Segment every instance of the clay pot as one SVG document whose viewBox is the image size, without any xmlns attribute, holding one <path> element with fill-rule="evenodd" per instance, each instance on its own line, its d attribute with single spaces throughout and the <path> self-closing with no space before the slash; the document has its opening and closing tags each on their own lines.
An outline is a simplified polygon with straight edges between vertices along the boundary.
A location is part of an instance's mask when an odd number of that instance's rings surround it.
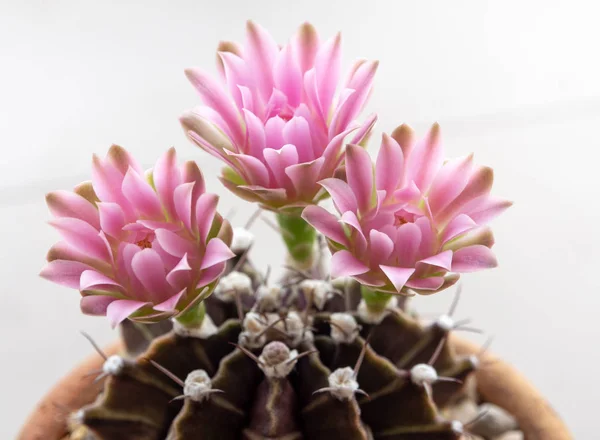
<svg viewBox="0 0 600 440">
<path fill-rule="evenodd" d="M 571 440 L 572 436 L 560 418 L 535 388 L 518 372 L 514 368 L 490 354 L 485 354 L 482 360 L 482 366 L 476 372 L 479 391 L 485 400 L 495 404 L 515 415 L 527 440 Z M 95 353 L 78 366 L 56 384 L 38 404 L 24 425 L 17 440 L 60 440 L 67 434 L 66 425 L 66 411 L 79 408 L 95 399 L 101 386 L 100 384 L 93 384 L 93 377 L 86 377 L 86 373 L 101 368 L 103 359 Z M 455 336 L 452 340 L 458 353 L 465 355 L 474 354 L 479 351 L 479 347 Z M 118 342 L 104 349 L 108 356 L 117 353 L 122 348 Z"/>
</svg>

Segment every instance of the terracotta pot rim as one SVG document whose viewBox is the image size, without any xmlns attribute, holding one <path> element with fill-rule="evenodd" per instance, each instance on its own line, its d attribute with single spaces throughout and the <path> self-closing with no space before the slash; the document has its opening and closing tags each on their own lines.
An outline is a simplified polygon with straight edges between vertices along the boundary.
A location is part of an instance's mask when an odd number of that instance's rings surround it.
<svg viewBox="0 0 600 440">
<path fill-rule="evenodd" d="M 478 390 L 485 400 L 500 406 L 515 415 L 527 440 L 572 440 L 572 436 L 558 415 L 527 379 L 510 365 L 491 354 L 485 354 L 481 360 L 481 365 L 476 372 Z M 93 377 L 86 375 L 91 371 L 99 369 L 102 365 L 103 359 L 95 353 L 75 367 L 71 372 L 58 381 L 40 401 L 29 416 L 17 438 L 19 440 L 59 440 L 67 434 L 67 412 L 75 410 L 93 401 L 99 392 L 100 384 L 93 385 Z M 476 345 L 459 337 L 452 336 L 451 340 L 458 354 L 465 355 L 477 354 L 480 348 Z M 122 342 L 117 342 L 106 347 L 105 352 L 109 356 L 122 350 Z"/>
</svg>

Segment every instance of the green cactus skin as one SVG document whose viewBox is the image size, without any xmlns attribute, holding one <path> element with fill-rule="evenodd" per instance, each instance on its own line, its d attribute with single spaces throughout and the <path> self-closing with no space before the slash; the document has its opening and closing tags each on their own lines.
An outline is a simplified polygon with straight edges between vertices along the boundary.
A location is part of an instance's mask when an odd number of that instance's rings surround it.
<svg viewBox="0 0 600 440">
<path fill-rule="evenodd" d="M 435 323 L 426 327 L 400 309 L 389 310 L 379 323 L 365 323 L 356 311 L 361 286 L 353 284 L 345 292 L 348 298 L 330 295 L 320 311 L 298 286 L 299 279 L 293 279 L 280 291 L 281 305 L 276 307 L 242 301 L 236 306 L 212 296 L 206 300 L 207 315 L 219 326 L 217 332 L 205 338 L 180 336 L 166 326 L 152 328 L 153 335 L 166 332 L 151 342 L 137 335 L 130 325 L 124 333 L 131 353 L 140 355 L 126 362 L 122 371 L 107 378 L 97 401 L 81 410 L 78 417 L 79 424 L 70 439 L 85 440 L 225 440 L 229 439 L 314 440 L 346 439 L 351 440 L 458 440 L 462 434 L 462 425 L 442 417 L 440 410 L 463 393 L 463 381 L 476 367 L 476 358 L 457 358 L 450 345 L 444 344 L 449 330 Z M 293 367 L 290 372 L 279 377 L 271 377 L 263 373 L 257 362 L 266 345 L 278 340 L 298 353 L 298 358 L 286 364 Z M 191 371 L 202 369 L 210 376 L 212 390 L 221 390 L 198 400 L 182 396 L 182 386 L 152 364 L 150 359 L 183 381 Z M 355 379 L 361 390 L 342 398 L 329 390 L 331 373 L 345 367 L 353 368 L 360 363 Z M 440 377 L 458 379 L 424 385 L 413 382 L 410 371 L 413 366 L 428 362 L 437 350 L 437 358 L 432 365 Z M 333 312 L 343 312 L 353 316 L 358 325 L 357 333 L 344 340 L 332 337 L 334 329 L 331 320 Z M 251 312 L 268 327 L 252 344 L 243 335 L 250 324 L 239 319 L 240 310 L 247 322 Z M 301 331 L 290 325 L 303 319 Z M 261 280 L 250 265 L 253 280 Z"/>
</svg>

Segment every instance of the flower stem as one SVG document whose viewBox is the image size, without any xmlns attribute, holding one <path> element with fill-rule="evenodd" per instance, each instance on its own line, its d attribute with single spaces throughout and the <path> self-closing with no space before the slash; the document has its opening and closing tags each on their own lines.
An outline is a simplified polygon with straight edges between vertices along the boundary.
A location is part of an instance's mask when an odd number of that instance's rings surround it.
<svg viewBox="0 0 600 440">
<path fill-rule="evenodd" d="M 286 214 L 278 213 L 276 215 L 279 226 L 282 232 L 282 237 L 286 245 L 291 258 L 301 267 L 305 268 L 311 266 L 314 258 L 314 246 L 316 238 L 316 230 L 298 215 L 292 214 Z"/>
<path fill-rule="evenodd" d="M 389 302 L 392 297 L 392 295 L 388 293 L 381 292 L 365 286 L 361 284 L 361 294 L 370 312 L 376 313 L 380 313 L 384 311 Z"/>
<path fill-rule="evenodd" d="M 191 307 L 191 308 L 175 318 L 179 323 L 185 327 L 192 328 L 201 328 L 206 313 L 206 309 L 203 301 L 200 301 L 199 303 Z"/>
</svg>

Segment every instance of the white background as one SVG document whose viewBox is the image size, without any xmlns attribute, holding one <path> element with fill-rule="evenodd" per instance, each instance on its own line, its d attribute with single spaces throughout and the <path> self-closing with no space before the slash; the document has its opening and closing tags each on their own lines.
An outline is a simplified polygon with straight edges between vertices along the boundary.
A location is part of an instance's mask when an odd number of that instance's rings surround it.
<svg viewBox="0 0 600 440">
<path fill-rule="evenodd" d="M 346 62 L 361 56 L 381 60 L 371 107 L 381 114 L 376 134 L 407 121 L 422 134 L 433 120 L 441 123 L 449 156 L 475 152 L 477 160 L 496 169 L 495 193 L 515 200 L 515 206 L 495 223 L 499 269 L 464 277 L 465 290 L 458 315 L 475 319 L 476 324 L 495 336 L 494 350 L 519 368 L 544 392 L 580 440 L 595 437 L 598 380 L 599 233 L 598 137 L 600 118 L 599 12 L 593 2 L 513 1 L 225 1 L 156 2 L 16 1 L 0 3 L 0 262 L 2 318 L 0 325 L 0 439 L 11 439 L 38 398 L 79 359 L 93 352 L 77 331 L 84 328 L 103 344 L 116 337 L 104 319 L 80 316 L 77 293 L 37 278 L 46 250 L 58 237 L 45 222 L 49 217 L 42 196 L 51 189 L 68 189 L 89 177 L 91 153 L 104 154 L 112 142 L 127 147 L 148 167 L 168 147 L 175 144 L 181 158 L 197 158 L 207 176 L 209 189 L 222 193 L 222 212 L 237 204 L 238 212 L 233 223 L 241 224 L 254 209 L 222 190 L 216 180 L 219 164 L 186 141 L 178 124 L 177 115 L 199 101 L 181 70 L 198 64 L 213 69 L 217 42 L 221 39 L 242 40 L 245 20 L 250 17 L 269 29 L 283 43 L 303 20 L 311 20 L 325 37 L 342 30 Z M 261 266 L 280 264 L 284 249 L 263 223 L 254 228 L 261 241 L 253 254 Z M 451 300 L 450 292 L 415 300 L 421 311 L 444 311 Z"/>
</svg>

